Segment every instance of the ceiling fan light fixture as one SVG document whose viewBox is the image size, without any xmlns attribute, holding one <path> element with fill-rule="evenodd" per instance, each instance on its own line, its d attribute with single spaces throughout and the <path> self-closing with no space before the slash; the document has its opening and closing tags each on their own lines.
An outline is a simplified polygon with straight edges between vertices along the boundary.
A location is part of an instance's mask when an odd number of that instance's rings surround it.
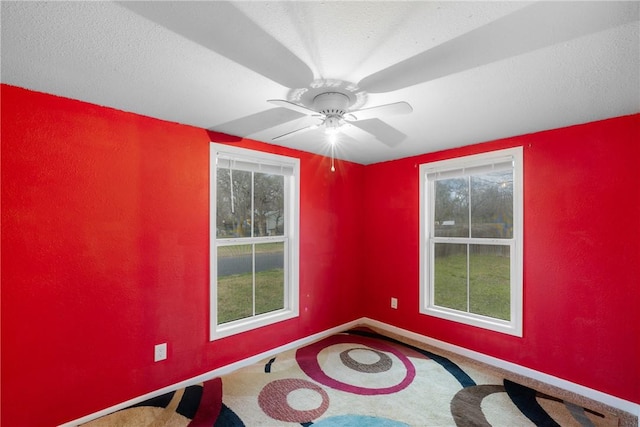
<svg viewBox="0 0 640 427">
<path fill-rule="evenodd" d="M 342 126 L 342 121 L 339 117 L 335 116 L 331 116 L 326 118 L 323 124 L 324 124 L 325 128 L 325 133 L 329 135 L 332 134 L 338 133 L 339 131 L 340 126 Z"/>
</svg>

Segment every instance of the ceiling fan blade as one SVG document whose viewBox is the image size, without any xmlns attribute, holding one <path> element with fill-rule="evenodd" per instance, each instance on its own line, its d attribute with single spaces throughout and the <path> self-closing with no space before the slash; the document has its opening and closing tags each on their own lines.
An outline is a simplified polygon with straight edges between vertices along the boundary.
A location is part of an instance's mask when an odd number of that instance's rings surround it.
<svg viewBox="0 0 640 427">
<path fill-rule="evenodd" d="M 300 116 L 296 113 L 288 109 L 280 108 L 271 108 L 271 109 L 263 111 L 207 128 L 214 131 L 243 137 L 247 137 L 254 134 L 279 125 L 298 119 Z"/>
<path fill-rule="evenodd" d="M 210 2 L 188 2 L 188 8 L 181 2 L 119 1 L 119 5 L 207 48 L 267 78 L 288 88 L 305 87 L 314 79 L 313 71 L 301 60 L 269 33 L 259 26 L 241 11 L 231 2 L 214 1 Z"/>
<path fill-rule="evenodd" d="M 320 116 L 322 115 L 315 111 L 301 105 L 297 104 L 284 100 L 279 100 L 268 100 L 267 102 L 277 106 L 287 108 L 294 111 L 307 115 L 314 116 Z"/>
<path fill-rule="evenodd" d="M 407 136 L 395 128 L 378 119 L 370 119 L 355 122 L 348 124 L 352 127 L 351 129 L 353 132 L 354 128 L 359 129 L 373 135 L 377 140 L 390 147 L 397 147 Z"/>
<path fill-rule="evenodd" d="M 273 141 L 278 140 L 285 139 L 304 132 L 311 130 L 317 129 L 319 126 L 314 124 L 309 126 L 298 129 L 295 130 L 272 138 Z"/>
<path fill-rule="evenodd" d="M 411 105 L 406 102 L 397 102 L 395 103 L 387 104 L 359 110 L 352 111 L 346 114 L 344 117 L 346 121 L 365 120 L 375 118 L 382 116 L 389 115 L 407 114 L 413 111 Z"/>
<path fill-rule="evenodd" d="M 357 86 L 370 93 L 379 93 L 397 90 L 522 54 L 635 21 L 638 20 L 639 2 L 562 2 L 540 1 L 510 14 L 373 74 L 359 82 Z"/>
</svg>

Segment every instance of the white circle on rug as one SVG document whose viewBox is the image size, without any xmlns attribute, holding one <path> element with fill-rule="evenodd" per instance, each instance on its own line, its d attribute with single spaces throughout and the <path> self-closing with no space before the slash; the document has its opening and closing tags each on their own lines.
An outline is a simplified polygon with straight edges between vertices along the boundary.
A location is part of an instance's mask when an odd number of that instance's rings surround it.
<svg viewBox="0 0 640 427">
<path fill-rule="evenodd" d="M 526 427 L 528 426 L 535 427 L 535 424 L 533 423 L 516 407 L 511 399 L 506 392 L 501 393 L 493 393 L 483 398 L 481 402 L 481 407 L 482 413 L 486 418 L 490 425 L 509 425 Z"/>
<path fill-rule="evenodd" d="M 374 351 L 370 349 L 356 348 L 348 351 L 348 355 L 356 361 L 362 364 L 369 365 L 374 364 L 380 361 L 381 359 L 380 355 Z"/>
<path fill-rule="evenodd" d="M 289 392 L 286 399 L 289 406 L 294 409 L 300 411 L 305 411 L 314 410 L 320 408 L 323 403 L 323 396 L 315 390 L 305 388 L 301 388 Z"/>
</svg>

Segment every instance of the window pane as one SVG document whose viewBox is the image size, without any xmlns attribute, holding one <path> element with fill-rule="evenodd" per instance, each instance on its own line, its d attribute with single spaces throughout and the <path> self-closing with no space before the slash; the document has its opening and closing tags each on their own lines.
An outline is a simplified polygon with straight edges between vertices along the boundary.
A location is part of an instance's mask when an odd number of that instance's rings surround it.
<svg viewBox="0 0 640 427">
<path fill-rule="evenodd" d="M 510 320 L 510 247 L 499 245 L 470 245 L 469 274 L 470 312 L 499 319 Z"/>
<path fill-rule="evenodd" d="M 459 310 L 467 312 L 467 244 L 459 244 L 436 243 L 434 255 L 435 259 L 434 272 L 434 305 Z"/>
<path fill-rule="evenodd" d="M 254 236 L 284 236 L 284 176 L 280 175 L 273 175 L 261 173 L 254 173 Z"/>
<path fill-rule="evenodd" d="M 226 246 L 218 247 L 217 272 L 217 302 L 218 324 L 253 316 L 253 290 L 252 245 L 238 245 L 236 246 Z"/>
<path fill-rule="evenodd" d="M 471 177 L 471 237 L 478 238 L 513 238 L 513 172 L 509 170 L 476 175 Z"/>
<path fill-rule="evenodd" d="M 217 238 L 234 237 L 251 237 L 251 232 L 250 224 L 251 220 L 251 188 L 252 172 L 229 169 L 217 168 L 216 197 L 216 223 L 217 227 L 216 234 Z"/>
<path fill-rule="evenodd" d="M 469 209 L 468 186 L 468 178 L 456 178 L 454 179 L 446 179 L 435 181 L 435 210 L 434 214 L 435 228 L 435 236 L 440 237 L 469 237 Z"/>
<path fill-rule="evenodd" d="M 284 242 L 277 243 L 255 244 L 256 252 L 255 256 L 256 268 L 256 314 L 266 313 L 284 308 Z"/>
</svg>

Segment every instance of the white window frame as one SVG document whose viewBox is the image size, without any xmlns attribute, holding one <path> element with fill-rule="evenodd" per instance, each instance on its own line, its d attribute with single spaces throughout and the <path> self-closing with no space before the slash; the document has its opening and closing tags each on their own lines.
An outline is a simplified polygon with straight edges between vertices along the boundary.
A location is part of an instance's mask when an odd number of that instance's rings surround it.
<svg viewBox="0 0 640 427">
<path fill-rule="evenodd" d="M 523 164 L 522 147 L 512 148 L 434 162 L 420 165 L 420 303 L 419 312 L 424 314 L 511 335 L 522 337 L 523 332 L 523 281 L 522 277 L 523 265 Z M 435 179 L 431 178 L 440 173 L 455 173 L 471 168 L 485 168 L 495 164 L 509 160 L 513 161 L 513 239 L 449 238 L 450 242 L 470 243 L 481 240 L 486 244 L 494 243 L 503 245 L 507 244 L 511 247 L 510 270 L 510 321 L 503 320 L 435 305 L 434 300 L 434 255 L 433 247 L 440 238 L 434 238 L 434 223 L 435 197 L 431 197 L 435 192 Z"/>
<path fill-rule="evenodd" d="M 299 316 L 299 249 L 300 159 L 220 144 L 212 143 L 210 145 L 210 283 L 210 340 L 218 339 L 272 324 Z M 285 204 L 284 239 L 280 237 L 217 239 L 216 209 L 217 165 L 219 159 L 233 159 L 234 161 L 252 163 L 258 167 L 263 164 L 270 172 L 279 167 L 292 173 L 284 174 L 285 184 Z M 284 241 L 285 246 L 284 275 L 285 296 L 283 309 L 253 316 L 218 325 L 217 318 L 217 248 L 223 245 L 260 243 L 268 241 Z"/>
</svg>

